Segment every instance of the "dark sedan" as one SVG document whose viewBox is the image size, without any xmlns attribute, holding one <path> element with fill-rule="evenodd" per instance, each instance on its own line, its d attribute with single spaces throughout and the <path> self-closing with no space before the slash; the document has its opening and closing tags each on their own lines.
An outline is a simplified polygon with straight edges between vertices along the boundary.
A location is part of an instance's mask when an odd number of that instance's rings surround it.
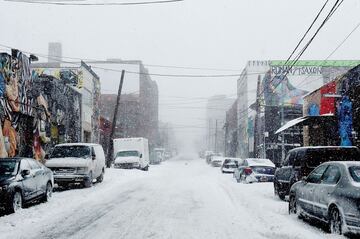
<svg viewBox="0 0 360 239">
<path fill-rule="evenodd" d="M 52 171 L 34 159 L 24 158 L 0 158 L 0 207 L 11 213 L 16 211 L 28 203 L 37 200 L 48 201 L 51 197 L 54 183 Z"/>
<path fill-rule="evenodd" d="M 291 187 L 289 201 L 289 213 L 297 214 L 300 217 L 308 217 L 322 221 L 328 224 L 331 232 L 337 234 L 343 234 L 349 232 L 356 233 L 360 233 L 360 162 L 349 162 L 351 161 L 341 162 L 326 162 L 316 168 L 304 179 L 296 183 Z"/>
</svg>

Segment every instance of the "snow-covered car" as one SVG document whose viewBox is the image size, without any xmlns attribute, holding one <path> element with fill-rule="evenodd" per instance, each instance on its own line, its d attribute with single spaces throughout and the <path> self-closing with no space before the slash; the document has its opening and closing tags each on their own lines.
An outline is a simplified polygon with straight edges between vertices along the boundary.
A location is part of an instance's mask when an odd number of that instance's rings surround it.
<svg viewBox="0 0 360 239">
<path fill-rule="evenodd" d="M 343 234 L 349 232 L 360 234 L 360 162 L 344 161 L 346 162 L 336 161 L 323 163 L 313 170 L 309 175 L 293 185 L 291 188 L 289 198 L 289 214 L 296 214 L 300 217 L 305 216 L 322 221 L 328 224 L 331 232 L 337 234 Z"/>
<path fill-rule="evenodd" d="M 226 157 L 221 167 L 221 172 L 224 173 L 234 173 L 234 170 L 239 167 L 239 162 L 242 160 L 239 158 L 232 158 Z"/>
<path fill-rule="evenodd" d="M 271 160 L 267 159 L 255 158 L 248 158 L 243 161 L 243 163 L 234 171 L 234 176 L 237 182 L 253 183 L 256 182 L 272 182 L 274 178 L 275 169 L 275 165 L 274 164 Z"/>
<path fill-rule="evenodd" d="M 15 212 L 28 203 L 36 200 L 47 201 L 51 199 L 54 182 L 53 174 L 50 169 L 49 169 L 34 159 L 24 158 L 0 158 L 0 208 L 3 207 L 9 213 Z"/>
<path fill-rule="evenodd" d="M 216 155 L 211 151 L 206 151 L 205 154 L 205 159 L 208 164 L 212 163 L 211 162 L 211 159 L 213 155 Z"/>
<path fill-rule="evenodd" d="M 45 165 L 53 171 L 55 183 L 59 186 L 67 186 L 73 183 L 78 183 L 83 184 L 84 187 L 91 187 L 94 179 L 99 183 L 103 181 L 105 170 L 105 155 L 102 146 L 98 144 L 84 143 L 71 143 L 67 144 L 62 144 L 56 145 L 51 155 L 47 156 L 47 160 Z"/>
<path fill-rule="evenodd" d="M 221 167 L 225 159 L 223 157 L 219 156 L 213 156 L 211 159 L 211 166 L 216 167 Z"/>
</svg>

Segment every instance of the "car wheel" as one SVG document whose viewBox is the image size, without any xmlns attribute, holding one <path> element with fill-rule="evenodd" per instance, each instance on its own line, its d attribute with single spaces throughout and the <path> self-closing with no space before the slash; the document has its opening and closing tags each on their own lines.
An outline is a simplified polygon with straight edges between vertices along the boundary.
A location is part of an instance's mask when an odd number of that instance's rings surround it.
<svg viewBox="0 0 360 239">
<path fill-rule="evenodd" d="M 23 200 L 21 192 L 17 191 L 16 191 L 13 196 L 9 211 L 12 213 L 14 213 L 22 208 L 23 208 Z"/>
<path fill-rule="evenodd" d="M 104 169 L 102 169 L 102 173 L 101 174 L 96 180 L 97 183 L 101 183 L 103 181 L 104 175 Z"/>
<path fill-rule="evenodd" d="M 46 186 L 46 190 L 44 196 L 43 201 L 47 202 L 51 200 L 53 191 L 53 188 L 50 182 L 48 182 Z"/>
<path fill-rule="evenodd" d="M 278 189 L 277 184 L 278 183 L 274 182 L 274 195 L 277 196 L 278 196 Z"/>
<path fill-rule="evenodd" d="M 93 177 L 92 176 L 92 172 L 90 172 L 88 177 L 89 178 L 85 180 L 84 183 L 84 187 L 88 188 L 92 187 Z"/>
<path fill-rule="evenodd" d="M 339 210 L 336 207 L 330 210 L 330 219 L 329 223 L 330 231 L 332 234 L 342 235 L 343 233 L 343 221 Z"/>
<path fill-rule="evenodd" d="M 296 197 L 295 196 L 291 196 L 289 200 L 288 209 L 289 214 L 297 214 L 297 213 Z"/>
<path fill-rule="evenodd" d="M 274 191 L 275 195 L 277 195 L 280 199 L 284 201 L 285 199 L 285 195 L 283 193 L 279 192 L 279 188 L 277 184 L 278 183 L 274 183 Z"/>
</svg>

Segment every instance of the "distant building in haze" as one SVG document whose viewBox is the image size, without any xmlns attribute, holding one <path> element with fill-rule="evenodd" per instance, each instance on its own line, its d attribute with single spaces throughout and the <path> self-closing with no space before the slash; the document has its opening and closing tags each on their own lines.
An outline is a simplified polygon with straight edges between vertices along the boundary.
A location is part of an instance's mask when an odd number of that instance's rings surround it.
<svg viewBox="0 0 360 239">
<path fill-rule="evenodd" d="M 220 152 L 224 152 L 224 137 L 225 137 L 223 128 L 225 123 L 226 116 L 226 112 L 230 107 L 234 103 L 235 99 L 229 98 L 224 95 L 216 95 L 209 98 L 206 107 L 206 114 L 207 128 L 206 126 L 207 134 L 206 132 L 207 149 L 210 150 Z"/>
</svg>

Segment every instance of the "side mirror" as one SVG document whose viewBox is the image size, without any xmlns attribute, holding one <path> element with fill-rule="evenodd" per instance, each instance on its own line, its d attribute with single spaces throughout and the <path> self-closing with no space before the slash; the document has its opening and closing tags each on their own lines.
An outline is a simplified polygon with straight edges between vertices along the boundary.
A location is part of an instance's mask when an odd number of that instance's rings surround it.
<svg viewBox="0 0 360 239">
<path fill-rule="evenodd" d="M 49 160 L 50 159 L 50 155 L 49 154 L 45 154 L 45 155 L 44 159 Z"/>
<path fill-rule="evenodd" d="M 28 175 L 30 175 L 30 170 L 26 169 L 21 171 L 21 176 L 24 177 Z"/>
<path fill-rule="evenodd" d="M 139 157 L 142 158 L 143 156 L 141 153 Z"/>
<path fill-rule="evenodd" d="M 96 159 L 96 155 L 94 154 L 92 154 L 92 160 L 95 160 Z"/>
<path fill-rule="evenodd" d="M 301 179 L 301 181 L 307 182 L 307 177 L 305 176 L 304 175 Z"/>
</svg>

